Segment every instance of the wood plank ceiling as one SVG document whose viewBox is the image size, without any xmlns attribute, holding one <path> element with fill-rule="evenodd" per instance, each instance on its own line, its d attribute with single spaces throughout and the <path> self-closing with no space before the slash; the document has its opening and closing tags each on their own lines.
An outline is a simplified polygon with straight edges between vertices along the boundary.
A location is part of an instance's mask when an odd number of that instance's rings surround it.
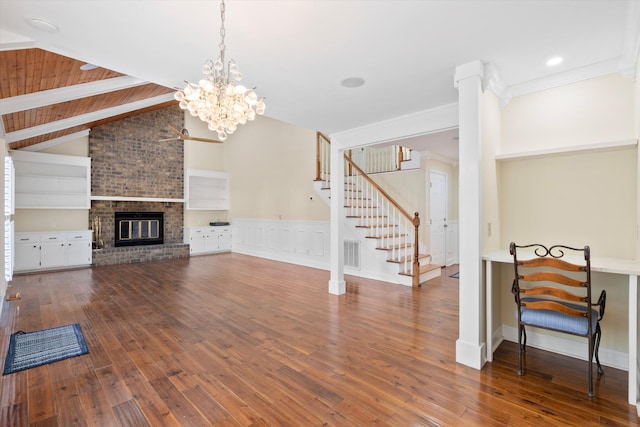
<svg viewBox="0 0 640 427">
<path fill-rule="evenodd" d="M 88 70 L 81 70 L 84 62 L 36 48 L 0 51 L 0 111 L 2 128 L 0 134 L 7 142 L 10 150 L 21 149 L 54 140 L 69 140 L 85 135 L 91 127 L 177 103 L 173 99 L 174 89 L 150 83 L 100 67 Z"/>
</svg>

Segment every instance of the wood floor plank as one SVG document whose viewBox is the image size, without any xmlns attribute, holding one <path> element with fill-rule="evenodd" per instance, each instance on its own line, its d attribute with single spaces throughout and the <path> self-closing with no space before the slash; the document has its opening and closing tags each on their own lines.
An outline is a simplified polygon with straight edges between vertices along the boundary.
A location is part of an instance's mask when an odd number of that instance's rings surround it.
<svg viewBox="0 0 640 427">
<path fill-rule="evenodd" d="M 129 400 L 113 407 L 113 411 L 119 423 L 122 427 L 132 427 L 136 426 L 142 427 L 151 426 L 141 410 L 135 400 Z"/>
<path fill-rule="evenodd" d="M 489 426 L 640 425 L 634 407 L 626 403 L 626 372 L 605 367 L 605 376 L 596 380 L 596 398 L 586 396 L 586 362 L 534 349 L 528 350 L 525 376 L 517 376 L 517 344 L 504 341 L 494 354 L 494 360 L 480 371 L 455 363 L 455 342 L 458 337 L 458 280 L 448 277 L 458 266 L 446 268 L 441 276 L 416 289 L 347 275 L 346 295 L 336 296 L 327 293 L 329 272 L 231 253 L 185 259 L 15 276 L 10 293 L 21 292 L 22 299 L 4 303 L 0 324 L 0 351 L 5 355 L 10 334 L 18 330 L 32 331 L 72 323 L 80 323 L 91 353 L 2 377 L 0 385 L 0 425 L 179 426 L 196 425 L 246 427 L 317 425 L 358 426 L 377 424 L 395 426 Z"/>
</svg>

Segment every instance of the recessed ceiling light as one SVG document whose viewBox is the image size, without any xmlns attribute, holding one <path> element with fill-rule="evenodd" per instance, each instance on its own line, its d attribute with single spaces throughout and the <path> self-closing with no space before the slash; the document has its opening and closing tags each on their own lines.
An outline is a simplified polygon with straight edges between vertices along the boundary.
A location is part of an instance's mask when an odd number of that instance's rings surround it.
<svg viewBox="0 0 640 427">
<path fill-rule="evenodd" d="M 39 30 L 47 32 L 52 33 L 58 32 L 59 29 L 58 26 L 47 20 L 42 18 L 27 18 L 27 22 L 33 27 Z"/>
<path fill-rule="evenodd" d="M 360 87 L 364 85 L 365 81 L 363 78 L 359 77 L 350 77 L 345 79 L 340 82 L 340 84 L 344 87 L 351 88 L 355 88 Z"/>
<path fill-rule="evenodd" d="M 94 69 L 98 68 L 98 66 L 93 64 L 87 63 L 86 63 L 81 66 L 80 65 L 80 70 L 85 71 L 93 70 Z"/>
<path fill-rule="evenodd" d="M 550 67 L 558 65 L 563 62 L 563 58 L 561 57 L 552 57 L 546 61 L 546 65 Z"/>
</svg>

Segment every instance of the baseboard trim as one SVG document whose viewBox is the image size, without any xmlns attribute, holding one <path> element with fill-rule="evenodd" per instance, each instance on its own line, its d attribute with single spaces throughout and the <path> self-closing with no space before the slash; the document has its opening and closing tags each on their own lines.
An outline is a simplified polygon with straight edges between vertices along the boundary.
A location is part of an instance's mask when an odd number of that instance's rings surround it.
<svg viewBox="0 0 640 427">
<path fill-rule="evenodd" d="M 531 327 L 527 329 L 527 345 L 535 348 L 560 354 L 582 360 L 587 360 L 588 356 L 588 345 L 585 338 L 580 341 L 569 339 L 563 337 L 540 332 Z M 604 347 L 601 345 L 599 351 L 599 358 L 602 365 L 626 371 L 629 371 L 628 360 L 628 353 L 619 351 Z M 517 328 L 504 325 L 500 326 L 502 338 L 508 341 L 518 343 L 518 338 Z"/>
</svg>

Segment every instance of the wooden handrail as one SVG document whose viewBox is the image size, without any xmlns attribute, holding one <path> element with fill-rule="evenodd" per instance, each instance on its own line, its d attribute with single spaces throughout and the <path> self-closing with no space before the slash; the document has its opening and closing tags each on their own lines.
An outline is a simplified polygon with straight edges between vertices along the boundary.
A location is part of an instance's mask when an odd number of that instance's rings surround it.
<svg viewBox="0 0 640 427">
<path fill-rule="evenodd" d="M 412 267 L 412 287 L 420 287 L 420 276 L 419 253 L 419 228 L 420 222 L 419 213 L 416 211 L 413 217 L 396 202 L 393 198 L 354 163 L 350 157 L 345 154 L 344 156 L 350 167 L 354 169 L 375 189 L 381 194 L 408 220 L 414 225 L 414 249 Z"/>
<path fill-rule="evenodd" d="M 407 211 L 403 208 L 383 189 L 374 181 L 359 167 L 345 154 L 345 158 L 351 167 L 357 171 L 378 191 L 392 204 L 397 208 L 399 212 L 415 225 L 419 225 L 420 223 L 418 215 L 412 217 Z M 417 219 L 417 224 L 415 222 Z"/>
<path fill-rule="evenodd" d="M 393 205 L 398 211 L 402 215 L 410 222 L 414 225 L 414 246 L 412 266 L 412 287 L 420 287 L 419 243 L 419 230 L 420 222 L 419 213 L 417 212 L 412 216 L 382 188 L 374 181 L 351 159 L 352 150 L 346 150 L 344 154 L 345 161 L 347 162 L 348 168 L 346 172 L 347 177 L 353 175 L 354 170 L 358 172 L 370 185 Z M 316 131 L 316 138 L 317 143 L 316 152 L 316 181 L 322 181 L 322 170 L 321 146 L 323 138 L 329 144 L 331 143 L 330 139 L 320 131 Z M 398 157 L 401 161 L 403 157 L 402 148 L 399 146 Z"/>
<path fill-rule="evenodd" d="M 316 131 L 316 176 L 315 181 L 322 181 L 322 169 L 321 148 L 321 140 L 324 139 L 330 146 L 331 142 L 330 139 L 320 131 Z"/>
<path fill-rule="evenodd" d="M 329 138 L 321 132 L 319 131 L 317 131 L 317 135 L 318 141 L 321 137 L 322 138 L 327 141 L 327 143 L 331 144 L 331 142 Z"/>
</svg>

